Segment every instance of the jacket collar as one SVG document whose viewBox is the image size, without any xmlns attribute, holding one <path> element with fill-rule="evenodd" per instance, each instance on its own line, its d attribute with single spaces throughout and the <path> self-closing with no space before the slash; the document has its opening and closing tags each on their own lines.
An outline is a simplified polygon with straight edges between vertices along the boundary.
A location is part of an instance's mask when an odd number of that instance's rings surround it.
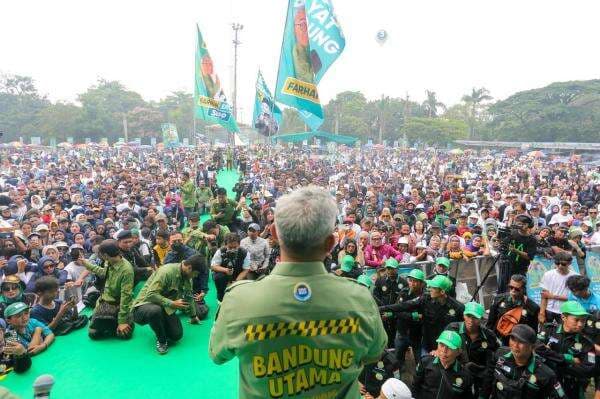
<svg viewBox="0 0 600 399">
<path fill-rule="evenodd" d="M 282 262 L 277 264 L 272 273 L 273 274 L 285 276 L 307 276 L 311 275 L 328 274 L 324 266 L 323 262 Z"/>
</svg>

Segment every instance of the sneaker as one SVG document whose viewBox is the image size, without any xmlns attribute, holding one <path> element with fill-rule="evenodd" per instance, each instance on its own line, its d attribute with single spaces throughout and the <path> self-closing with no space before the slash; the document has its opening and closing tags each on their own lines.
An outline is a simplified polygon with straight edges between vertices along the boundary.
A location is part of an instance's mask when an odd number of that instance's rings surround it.
<svg viewBox="0 0 600 399">
<path fill-rule="evenodd" d="M 166 343 L 160 343 L 158 340 L 156 343 L 156 348 L 158 353 L 162 355 L 166 354 L 168 351 L 168 344 Z"/>
</svg>

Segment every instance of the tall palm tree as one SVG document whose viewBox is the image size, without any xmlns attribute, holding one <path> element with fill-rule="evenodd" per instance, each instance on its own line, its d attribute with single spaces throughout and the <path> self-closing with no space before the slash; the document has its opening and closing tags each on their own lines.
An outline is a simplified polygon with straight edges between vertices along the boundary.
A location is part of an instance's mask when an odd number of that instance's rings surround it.
<svg viewBox="0 0 600 399">
<path fill-rule="evenodd" d="M 446 109 L 446 107 L 443 103 L 438 101 L 436 97 L 436 93 L 433 91 L 426 90 L 426 94 L 427 98 L 422 105 L 429 118 L 437 117 L 437 112 L 438 108 Z"/>
<path fill-rule="evenodd" d="M 486 88 L 482 87 L 480 89 L 472 88 L 472 91 L 470 95 L 464 95 L 461 100 L 468 105 L 470 109 L 470 113 L 468 122 L 470 134 L 470 138 L 474 138 L 475 134 L 475 129 L 476 119 L 479 113 L 481 106 L 484 101 L 489 101 L 493 99 L 493 97 L 489 95 L 489 92 Z"/>
</svg>

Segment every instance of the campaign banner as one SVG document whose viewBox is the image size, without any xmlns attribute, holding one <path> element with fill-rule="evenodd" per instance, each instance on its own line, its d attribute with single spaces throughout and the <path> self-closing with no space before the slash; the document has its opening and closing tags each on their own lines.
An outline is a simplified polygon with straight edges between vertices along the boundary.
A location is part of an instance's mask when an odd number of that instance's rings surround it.
<svg viewBox="0 0 600 399">
<path fill-rule="evenodd" d="M 301 117 L 312 130 L 316 130 L 322 125 L 324 117 L 322 108 L 318 93 L 317 85 L 326 72 L 339 56 L 345 47 L 345 40 L 340 26 L 334 13 L 331 0 L 289 0 L 282 44 L 275 95 L 276 101 L 297 109 Z"/>
<path fill-rule="evenodd" d="M 539 304 L 541 303 L 541 290 L 540 283 L 545 272 L 546 272 L 555 268 L 553 259 L 549 259 L 539 256 L 535 256 L 529 266 L 527 273 L 527 296 L 535 302 Z M 577 273 L 581 273 L 579 267 L 575 258 L 574 257 L 570 268 Z"/>
<path fill-rule="evenodd" d="M 30 140 L 32 145 L 41 145 L 41 137 L 37 136 L 32 136 Z"/>
<path fill-rule="evenodd" d="M 183 137 L 183 145 L 185 146 L 189 146 L 189 138 L 185 137 L 184 139 Z"/>
<path fill-rule="evenodd" d="M 86 137 L 84 140 L 85 144 L 88 145 L 90 144 L 92 140 L 90 139 L 92 138 Z"/>
<path fill-rule="evenodd" d="M 215 71 L 213 61 L 207 49 L 206 43 L 203 38 L 197 25 L 197 45 L 195 57 L 195 84 L 194 99 L 195 117 L 206 121 L 210 124 L 220 124 L 230 132 L 238 132 L 239 129 L 232 113 L 232 108 L 228 103 L 225 94 L 218 76 Z"/>
<path fill-rule="evenodd" d="M 165 148 L 173 148 L 179 146 L 179 138 L 176 125 L 172 123 L 163 123 L 161 126 L 162 130 L 163 142 Z"/>
<path fill-rule="evenodd" d="M 72 137 L 67 137 L 66 140 L 67 138 L 67 143 L 72 144 L 74 143 L 74 138 Z"/>
<path fill-rule="evenodd" d="M 150 140 L 150 145 L 152 146 L 156 146 L 157 142 L 157 141 L 156 137 L 151 137 Z"/>
<path fill-rule="evenodd" d="M 258 73 L 256 84 L 256 93 L 253 117 L 253 126 L 261 135 L 270 136 L 277 134 L 282 121 L 282 111 L 276 104 L 268 88 L 260 71 Z"/>
<path fill-rule="evenodd" d="M 57 141 L 56 137 L 50 137 L 49 142 L 50 146 L 54 148 L 57 146 Z"/>
<path fill-rule="evenodd" d="M 600 253 L 598 252 L 588 250 L 586 256 L 585 266 L 587 278 L 588 276 L 591 280 L 590 289 L 598 295 L 600 295 Z"/>
</svg>

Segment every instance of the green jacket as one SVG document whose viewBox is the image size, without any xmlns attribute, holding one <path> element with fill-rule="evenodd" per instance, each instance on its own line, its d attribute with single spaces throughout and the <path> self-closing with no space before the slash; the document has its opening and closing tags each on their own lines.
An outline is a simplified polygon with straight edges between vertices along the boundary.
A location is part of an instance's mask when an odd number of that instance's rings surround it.
<svg viewBox="0 0 600 399">
<path fill-rule="evenodd" d="M 131 323 L 130 318 L 131 307 L 133 299 L 134 273 L 132 265 L 123 257 L 118 263 L 104 267 L 93 264 L 84 259 L 84 266 L 90 271 L 103 278 L 106 278 L 104 289 L 100 297 L 98 303 L 102 300 L 109 303 L 119 304 L 118 323 L 120 324 Z M 108 270 L 108 279 L 106 277 Z"/>
<path fill-rule="evenodd" d="M 193 181 L 191 179 L 184 183 L 181 188 L 183 206 L 187 208 L 193 208 L 196 204 L 196 187 Z"/>
<path fill-rule="evenodd" d="M 162 306 L 167 314 L 173 314 L 177 309 L 172 306 L 173 301 L 179 299 L 184 299 L 189 302 L 189 313 L 191 317 L 196 316 L 196 307 L 192 297 L 192 282 L 191 278 L 184 278 L 181 273 L 181 267 L 179 263 L 170 263 L 162 266 L 150 276 L 144 285 L 133 305 L 134 308 L 145 304 L 152 303 Z"/>
<path fill-rule="evenodd" d="M 209 354 L 215 363 L 222 364 L 238 356 L 240 367 L 240 383 L 239 398 L 276 398 L 301 397 L 360 398 L 357 379 L 364 365 L 378 360 L 385 347 L 387 339 L 377 307 L 368 289 L 353 280 L 338 277 L 327 273 L 322 262 L 279 263 L 270 275 L 255 281 L 241 281 L 229 287 L 217 315 L 210 337 Z"/>
<path fill-rule="evenodd" d="M 198 202 L 203 203 L 207 203 L 212 199 L 213 195 L 212 190 L 208 187 L 198 187 L 196 190 L 196 197 Z"/>
<path fill-rule="evenodd" d="M 218 223 L 222 225 L 230 225 L 238 215 L 239 211 L 236 209 L 238 204 L 233 200 L 227 198 L 227 202 L 224 204 L 219 203 L 216 199 L 211 205 L 211 209 L 210 214 L 212 218 Z M 223 212 L 222 216 L 217 217 L 217 213 Z"/>
</svg>

